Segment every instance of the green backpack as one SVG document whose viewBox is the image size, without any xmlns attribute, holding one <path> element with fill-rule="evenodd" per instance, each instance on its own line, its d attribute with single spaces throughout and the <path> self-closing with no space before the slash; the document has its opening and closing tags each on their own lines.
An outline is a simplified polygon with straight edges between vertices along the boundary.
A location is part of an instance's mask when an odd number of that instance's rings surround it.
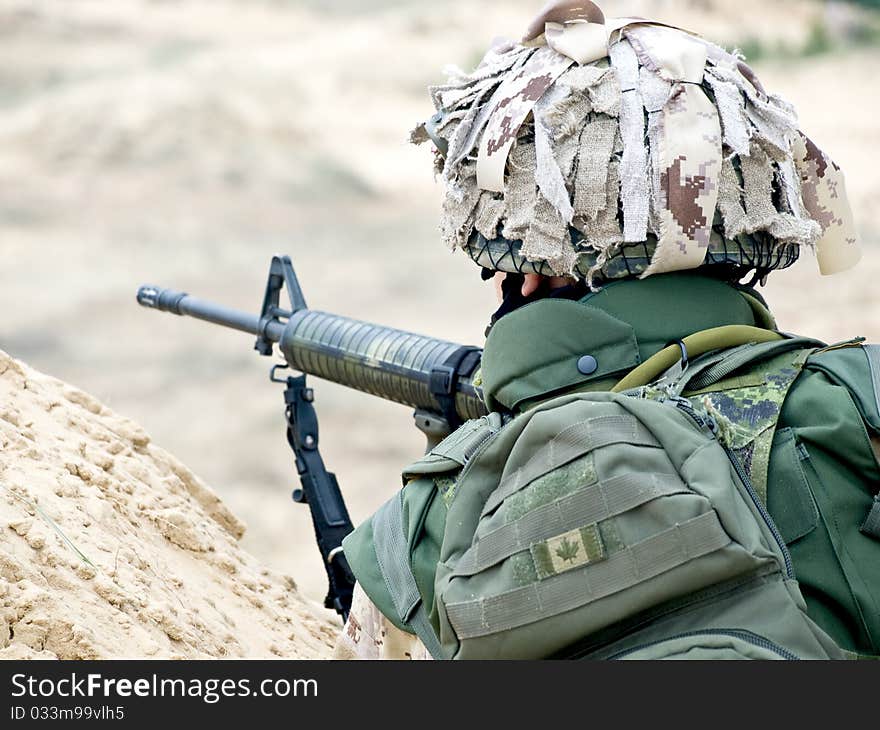
<svg viewBox="0 0 880 730">
<path fill-rule="evenodd" d="M 553 398 L 509 420 L 496 413 L 467 424 L 404 473 L 408 480 L 430 477 L 447 507 L 433 585 L 420 584 L 413 570 L 413 545 L 428 511 L 406 504 L 402 491 L 378 512 L 371 524 L 376 563 L 391 603 L 383 608 L 397 625 L 417 633 L 435 658 L 476 659 L 599 658 L 692 658 L 819 659 L 848 657 L 807 614 L 787 546 L 766 508 L 766 467 L 776 421 L 743 432 L 704 396 L 718 382 L 756 366 L 774 369 L 772 383 L 779 404 L 807 358 L 821 343 L 794 337 L 709 353 L 684 368 L 677 364 L 653 382 L 619 392 L 584 393 Z"/>
</svg>

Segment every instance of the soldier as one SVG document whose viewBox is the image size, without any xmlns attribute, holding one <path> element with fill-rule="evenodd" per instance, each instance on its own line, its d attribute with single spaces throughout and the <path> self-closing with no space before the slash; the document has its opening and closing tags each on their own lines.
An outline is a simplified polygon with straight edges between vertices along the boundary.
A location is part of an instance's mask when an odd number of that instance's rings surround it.
<svg viewBox="0 0 880 730">
<path fill-rule="evenodd" d="M 485 279 L 494 278 L 500 309 L 492 316 L 482 363 L 483 396 L 494 416 L 467 425 L 405 473 L 399 504 L 403 566 L 388 566 L 388 536 L 396 530 L 385 509 L 357 529 L 343 547 L 359 582 L 350 619 L 337 647 L 337 657 L 427 658 L 433 656 L 603 656 L 595 647 L 627 634 L 627 621 L 652 625 L 654 615 L 679 614 L 687 597 L 721 592 L 722 574 L 706 577 L 706 589 L 668 593 L 646 578 L 653 568 L 632 557 L 638 544 L 624 509 L 611 513 L 608 503 L 623 493 L 604 492 L 604 512 L 619 516 L 580 525 L 575 531 L 525 540 L 523 514 L 562 508 L 575 480 L 595 480 L 596 463 L 578 460 L 541 476 L 527 506 L 486 500 L 480 520 L 493 520 L 491 508 L 508 512 L 464 557 L 448 546 L 457 527 L 446 524 L 470 462 L 504 423 L 516 424 L 562 396 L 612 391 L 685 395 L 704 416 L 756 494 L 756 514 L 766 514 L 792 596 L 790 623 L 819 638 L 807 656 L 877 655 L 880 652 L 880 351 L 857 340 L 830 347 L 797 337 L 780 346 L 775 320 L 755 286 L 776 270 L 793 265 L 805 248 L 814 249 L 823 275 L 842 272 L 860 260 L 841 170 L 799 129 L 793 107 L 766 91 L 744 60 L 686 31 L 636 17 L 607 19 L 593 2 L 554 1 L 535 20 L 520 43 L 498 43 L 473 73 L 455 72 L 446 84 L 430 90 L 438 113 L 414 131 L 415 144 L 433 140 L 437 171 L 447 187 L 441 227 L 445 242 L 472 257 Z M 702 657 L 749 656 L 772 642 L 738 629 L 718 633 L 718 616 L 733 617 L 777 610 L 738 577 L 737 602 L 714 607 L 704 631 L 696 615 L 678 626 L 713 638 L 669 653 Z M 452 554 L 462 561 L 503 534 L 517 545 L 483 563 L 485 574 L 513 582 L 489 599 L 475 594 L 453 606 L 440 593 Z M 582 616 L 551 587 L 577 574 L 590 586 L 583 604 L 599 615 L 615 596 L 625 597 L 601 624 L 586 623 L 569 635 L 558 618 Z M 600 561 L 609 577 L 614 556 L 629 555 L 636 578 L 598 589 Z M 663 566 L 659 581 L 695 574 L 694 549 L 675 544 L 684 554 Z M 491 651 L 468 654 L 464 639 L 491 638 Z M 543 628 L 526 642 L 505 632 L 535 624 Z M 507 481 L 515 458 L 500 467 L 492 486 Z"/>
</svg>

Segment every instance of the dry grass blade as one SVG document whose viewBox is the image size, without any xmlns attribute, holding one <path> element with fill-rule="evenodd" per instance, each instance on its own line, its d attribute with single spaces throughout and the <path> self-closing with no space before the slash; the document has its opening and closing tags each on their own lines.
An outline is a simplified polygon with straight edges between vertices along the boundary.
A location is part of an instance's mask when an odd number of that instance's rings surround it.
<svg viewBox="0 0 880 730">
<path fill-rule="evenodd" d="M 70 539 L 52 518 L 36 503 L 15 493 L 11 488 L 4 484 L 0 484 L 13 498 L 21 502 L 31 509 L 45 521 L 62 540 L 83 562 L 96 569 L 97 567 Z"/>
</svg>

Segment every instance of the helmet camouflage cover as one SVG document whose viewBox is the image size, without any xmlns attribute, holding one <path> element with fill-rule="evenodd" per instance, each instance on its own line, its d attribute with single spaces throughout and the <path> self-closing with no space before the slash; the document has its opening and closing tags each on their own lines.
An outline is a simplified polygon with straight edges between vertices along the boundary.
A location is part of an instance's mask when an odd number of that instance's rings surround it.
<svg viewBox="0 0 880 730">
<path fill-rule="evenodd" d="M 840 169 L 799 130 L 794 108 L 778 96 L 768 94 L 743 59 L 689 32 L 642 18 L 605 19 L 600 9 L 588 1 L 551 2 L 535 20 L 521 43 L 496 43 L 471 75 L 453 68 L 447 84 L 430 89 L 437 114 L 413 132 L 413 143 L 433 140 L 437 148 L 437 171 L 447 186 L 440 233 L 450 248 L 462 248 L 483 268 L 510 272 L 569 275 L 595 286 L 608 279 L 692 269 L 709 264 L 728 264 L 739 275 L 754 270 L 759 278 L 795 262 L 803 246 L 815 248 L 823 275 L 854 267 L 861 256 Z"/>
</svg>

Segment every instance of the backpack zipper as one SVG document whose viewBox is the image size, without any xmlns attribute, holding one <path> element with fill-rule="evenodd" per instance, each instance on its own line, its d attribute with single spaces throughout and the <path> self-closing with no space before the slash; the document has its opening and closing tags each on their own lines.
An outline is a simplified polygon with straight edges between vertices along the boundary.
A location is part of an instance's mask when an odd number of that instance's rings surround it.
<svg viewBox="0 0 880 730">
<path fill-rule="evenodd" d="M 636 652 L 656 646 L 666 642 L 678 639 L 702 636 L 724 635 L 741 640 L 763 649 L 770 651 L 787 660 L 800 660 L 798 656 L 775 643 L 765 638 L 751 632 L 743 630 L 721 629 L 709 629 L 681 633 L 673 636 L 640 645 L 623 651 L 607 658 L 616 661 Z"/>
<path fill-rule="evenodd" d="M 713 419 L 709 417 L 705 418 L 697 413 L 689 401 L 683 398 L 674 398 L 675 406 L 683 412 L 701 428 L 708 430 L 723 449 L 758 511 L 771 533 L 781 552 L 785 565 L 786 576 L 791 579 L 795 578 L 792 559 L 787 546 L 776 526 L 753 486 L 749 476 L 736 456 L 729 447 L 717 438 L 717 425 Z"/>
</svg>

